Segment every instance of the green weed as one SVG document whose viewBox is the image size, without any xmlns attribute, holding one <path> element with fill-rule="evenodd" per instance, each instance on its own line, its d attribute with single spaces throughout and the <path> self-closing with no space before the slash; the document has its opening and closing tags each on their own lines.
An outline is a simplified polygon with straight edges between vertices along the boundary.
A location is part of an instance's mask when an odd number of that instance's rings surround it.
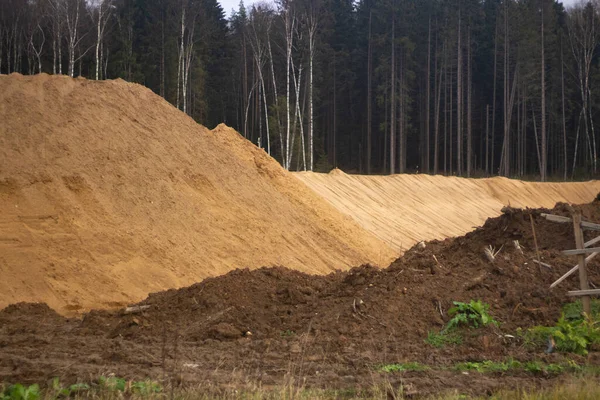
<svg viewBox="0 0 600 400">
<path fill-rule="evenodd" d="M 563 306 L 562 310 L 564 317 L 567 321 L 574 322 L 584 320 L 582 315 L 583 309 L 581 299 L 573 302 L 568 303 Z M 596 320 L 600 320 L 600 300 L 592 299 L 591 304 L 591 315 L 592 319 Z"/>
<path fill-rule="evenodd" d="M 39 385 L 35 384 L 30 386 L 25 386 L 21 384 L 15 384 L 7 387 L 0 395 L 0 400 L 38 400 L 40 397 L 40 389 Z"/>
<path fill-rule="evenodd" d="M 548 346 L 546 352 L 551 352 L 555 349 L 560 352 L 573 353 L 582 355 L 586 355 L 591 347 L 600 344 L 600 328 L 599 323 L 589 318 L 576 320 L 570 320 L 563 314 L 554 327 L 536 326 L 529 329 L 524 333 L 521 333 L 525 344 L 535 347 L 539 347 Z"/>
<path fill-rule="evenodd" d="M 448 323 L 442 332 L 444 333 L 460 326 L 467 326 L 477 328 L 481 326 L 485 326 L 490 324 L 497 325 L 499 324 L 488 314 L 489 305 L 479 300 L 472 300 L 468 303 L 458 302 L 456 301 L 452 303 L 456 306 L 448 310 L 448 314 L 453 317 Z"/>
</svg>

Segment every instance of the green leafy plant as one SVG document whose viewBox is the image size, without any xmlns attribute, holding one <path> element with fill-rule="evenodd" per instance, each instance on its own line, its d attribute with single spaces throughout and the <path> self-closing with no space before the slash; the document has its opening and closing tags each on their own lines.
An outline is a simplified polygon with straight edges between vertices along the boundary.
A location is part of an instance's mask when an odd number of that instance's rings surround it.
<svg viewBox="0 0 600 400">
<path fill-rule="evenodd" d="M 586 355 L 592 346 L 600 344 L 600 328 L 599 323 L 594 321 L 590 318 L 582 320 L 568 320 L 564 314 L 563 314 L 554 327 L 537 326 L 529 329 L 523 335 L 524 341 L 526 345 L 531 345 L 535 347 L 540 347 L 547 346 L 547 353 L 556 350 L 562 352 L 573 353 L 582 355 Z"/>
<path fill-rule="evenodd" d="M 431 369 L 427 366 L 416 362 L 409 362 L 407 363 L 403 363 L 389 364 L 381 366 L 378 370 L 389 373 L 394 372 L 419 371 L 425 371 Z"/>
<path fill-rule="evenodd" d="M 525 363 L 524 367 L 525 371 L 526 371 L 533 374 L 539 374 L 544 372 L 544 365 L 538 361 L 532 361 Z"/>
<path fill-rule="evenodd" d="M 453 317 L 441 333 L 445 333 L 462 325 L 477 328 L 481 326 L 485 326 L 490 324 L 497 325 L 499 324 L 488 314 L 489 305 L 479 300 L 472 300 L 468 303 L 458 302 L 457 301 L 453 302 L 455 306 L 448 310 L 448 314 Z"/>
<path fill-rule="evenodd" d="M 562 309 L 563 313 L 565 319 L 572 322 L 575 321 L 582 321 L 583 319 L 582 313 L 583 309 L 581 300 L 576 300 L 578 301 L 571 302 L 564 305 Z M 595 320 L 600 319 L 600 300 L 594 299 L 591 302 L 591 317 Z"/>
<path fill-rule="evenodd" d="M 38 400 L 40 397 L 40 390 L 39 385 L 35 384 L 30 386 L 25 386 L 21 384 L 15 384 L 7 387 L 0 395 L 0 400 Z"/>
<path fill-rule="evenodd" d="M 101 376 L 98 381 L 100 388 L 105 390 L 112 391 L 117 391 L 124 392 L 126 387 L 126 380 L 122 378 L 112 377 L 107 377 Z"/>
</svg>

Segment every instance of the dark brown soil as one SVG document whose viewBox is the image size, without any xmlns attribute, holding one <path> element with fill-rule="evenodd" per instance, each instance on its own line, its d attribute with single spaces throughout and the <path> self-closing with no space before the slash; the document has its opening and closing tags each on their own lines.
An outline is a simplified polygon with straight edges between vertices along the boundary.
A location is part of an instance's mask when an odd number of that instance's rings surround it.
<svg viewBox="0 0 600 400">
<path fill-rule="evenodd" d="M 501 388 L 539 385 L 548 378 L 515 373 L 506 375 L 465 374 L 441 369 L 462 361 L 501 360 L 511 357 L 523 361 L 535 359 L 550 362 L 561 362 L 566 356 L 525 348 L 518 339 L 504 336 L 516 332 L 517 328 L 554 324 L 567 297 L 565 292 L 577 288 L 576 275 L 552 291 L 548 286 L 574 265 L 576 259 L 560 255 L 560 250 L 574 248 L 572 225 L 548 222 L 540 216 L 541 212 L 569 215 L 566 205 L 558 204 L 552 211 L 507 209 L 502 216 L 488 220 L 485 225 L 462 237 L 426 243 L 425 248 L 417 245 L 383 271 L 367 265 L 326 276 L 313 276 L 279 267 L 254 270 L 237 270 L 220 277 L 207 279 L 190 287 L 152 294 L 138 305 L 149 306 L 139 313 L 93 311 L 78 319 L 65 319 L 43 304 L 15 304 L 0 311 L 0 381 L 44 383 L 56 375 L 65 381 L 88 381 L 108 373 L 133 379 L 150 378 L 160 380 L 165 376 L 175 375 L 177 384 L 209 384 L 213 387 L 243 387 L 259 383 L 264 387 L 289 383 L 291 379 L 308 387 L 341 388 L 368 388 L 383 380 L 407 384 L 421 395 L 454 388 L 462 392 L 485 394 Z M 480 299 L 491 305 L 490 314 L 501 323 L 499 327 L 464 331 L 464 344 L 437 349 L 423 342 L 429 331 L 439 331 L 448 321 L 447 311 L 454 301 L 465 301 Z M 437 367 L 434 371 L 386 374 L 376 371 L 379 364 L 415 361 Z M 600 221 L 600 201 L 577 207 L 588 221 Z M 553 268 L 540 267 L 531 261 L 536 255 L 529 215 L 533 217 L 542 259 Z M 501 250 L 493 264 L 485 258 L 483 249 L 489 245 Z M 588 267 L 591 281 L 600 286 L 597 262 L 591 262 Z M 597 362 L 599 357 L 593 353 L 579 362 Z M 516 239 L 522 247 L 523 255 L 513 246 Z"/>
</svg>

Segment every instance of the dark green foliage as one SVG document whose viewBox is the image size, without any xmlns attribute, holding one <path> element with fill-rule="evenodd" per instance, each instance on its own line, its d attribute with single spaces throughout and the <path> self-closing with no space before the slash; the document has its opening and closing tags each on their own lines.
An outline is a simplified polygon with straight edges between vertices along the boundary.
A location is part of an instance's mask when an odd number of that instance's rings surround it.
<svg viewBox="0 0 600 400">
<path fill-rule="evenodd" d="M 570 321 L 580 321 L 584 319 L 582 315 L 583 309 L 581 299 L 573 302 L 565 304 L 563 307 L 563 312 L 565 320 Z M 591 316 L 593 320 L 598 320 L 600 316 L 600 300 L 594 299 L 591 302 Z"/>
<path fill-rule="evenodd" d="M 489 305 L 479 300 L 472 300 L 468 303 L 458 302 L 453 302 L 455 306 L 448 310 L 448 314 L 453 317 L 448 323 L 443 332 L 447 332 L 460 326 L 466 326 L 476 328 L 483 326 L 490 325 L 488 324 L 499 325 L 488 313 Z"/>
<path fill-rule="evenodd" d="M 591 347 L 600 345 L 600 324 L 590 319 L 582 320 L 568 321 L 563 314 L 555 326 L 551 327 L 537 326 L 529 329 L 522 335 L 526 344 L 537 347 L 543 348 L 547 348 L 546 352 L 556 351 L 583 355 L 587 354 Z"/>
<path fill-rule="evenodd" d="M 21 384 L 15 384 L 7 387 L 0 395 L 0 400 L 38 400 L 40 397 L 40 390 L 39 385 L 35 384 L 30 386 L 25 386 Z"/>
<path fill-rule="evenodd" d="M 461 171 L 466 171 L 468 126 L 472 134 L 472 177 L 497 174 L 503 147 L 505 89 L 515 94 L 510 123 L 510 176 L 539 177 L 538 153 L 541 124 L 541 24 L 543 15 L 544 35 L 548 175 L 563 178 L 566 166 L 571 177 L 586 178 L 596 173 L 593 163 L 600 144 L 592 127 L 600 125 L 600 113 L 596 112 L 600 93 L 590 89 L 589 116 L 585 118 L 576 58 L 567 27 L 574 19 L 557 0 L 512 0 L 502 1 L 440 0 L 302 0 L 257 6 L 241 4 L 228 18 L 217 0 L 104 0 L 113 2 L 102 46 L 102 78 L 120 78 L 145 85 L 181 109 L 181 16 L 185 7 L 184 44 L 192 44 L 186 96 L 189 100 L 187 114 L 211 128 L 224 121 L 256 144 L 270 126 L 271 155 L 282 162 L 280 146 L 286 133 L 286 110 L 281 105 L 286 93 L 286 48 L 284 16 L 287 7 L 294 8 L 293 72 L 300 83 L 298 99 L 290 79 L 291 129 L 294 135 L 292 169 L 302 169 L 299 123 L 308 143 L 309 111 L 309 52 L 307 11 L 314 10 L 318 20 L 313 61 L 314 133 L 314 165 L 322 172 L 336 167 L 355 172 L 389 173 L 390 133 L 393 123 L 396 134 L 396 171 L 434 172 L 434 149 L 438 146 L 438 173 L 456 174 L 458 139 L 463 138 Z M 45 1 L 5 0 L 0 3 L 0 73 L 36 73 L 37 60 L 28 41 L 41 46 L 42 34 L 31 36 L 31 28 L 39 25 L 46 43 L 39 57 L 43 72 L 52 72 L 55 68 L 53 17 Z M 83 0 L 82 5 L 75 75 L 95 78 L 96 10 Z M 251 43 L 251 21 L 256 12 L 263 16 L 260 37 L 266 56 L 258 66 Z M 457 105 L 457 76 L 459 53 L 462 59 L 462 105 Z M 62 72 L 67 73 L 67 40 L 65 31 L 61 32 Z M 589 71 L 590 88 L 600 79 L 600 67 L 594 58 Z M 565 77 L 565 118 L 566 144 L 563 137 L 562 102 L 562 70 Z M 471 57 L 471 113 L 467 105 L 469 53 Z M 504 55 L 509 50 L 507 88 L 504 87 Z M 264 77 L 265 96 L 260 95 L 259 69 Z M 592 4 L 587 6 L 586 13 L 598 25 Z M 301 111 L 300 123 L 294 118 L 296 100 Z M 392 97 L 396 106 L 396 121 L 391 121 Z M 396 77 L 391 78 L 393 47 Z M 486 118 L 487 105 L 490 109 L 489 124 Z M 397 92 L 390 93 L 393 81 Z M 370 104 L 371 120 L 366 116 Z M 488 125 L 491 136 L 485 136 Z M 267 115 L 263 102 L 266 96 Z"/>
</svg>

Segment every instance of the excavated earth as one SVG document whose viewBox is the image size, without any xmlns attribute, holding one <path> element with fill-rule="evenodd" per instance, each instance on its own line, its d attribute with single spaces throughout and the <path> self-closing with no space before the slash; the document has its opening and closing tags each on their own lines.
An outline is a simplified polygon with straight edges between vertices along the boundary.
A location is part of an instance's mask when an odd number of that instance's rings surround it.
<svg viewBox="0 0 600 400">
<path fill-rule="evenodd" d="M 280 267 L 238 270 L 180 289 L 154 293 L 140 303 L 142 312 L 92 311 L 75 320 L 63 317 L 44 304 L 19 303 L 0 310 L 0 381 L 44 383 L 57 376 L 66 382 L 85 381 L 110 373 L 132 379 L 150 378 L 182 385 L 200 385 L 212 390 L 293 384 L 306 387 L 367 389 L 379 382 L 388 381 L 393 385 L 404 384 L 418 397 L 454 388 L 462 393 L 486 394 L 504 388 L 550 385 L 563 378 L 521 373 L 494 374 L 460 373 L 448 368 L 458 362 L 514 359 L 522 361 L 538 360 L 550 363 L 565 362 L 566 356 L 525 347 L 515 334 L 517 328 L 554 324 L 559 316 L 561 305 L 569 301 L 566 292 L 578 288 L 576 275 L 550 291 L 549 285 L 572 267 L 576 260 L 559 252 L 574 247 L 572 225 L 549 222 L 539 215 L 544 211 L 569 216 L 566 204 L 557 204 L 553 210 L 507 208 L 500 217 L 488 219 L 485 224 L 464 236 L 415 246 L 384 270 L 367 265 L 323 276 L 310 275 Z M 463 331 L 464 344 L 435 348 L 423 342 L 430 330 L 439 331 L 449 320 L 447 312 L 453 301 L 466 301 L 480 299 L 491 305 L 490 314 L 501 323 L 499 327 Z M 413 361 L 439 367 L 429 371 L 386 374 L 377 371 L 380 364 Z M 600 221 L 600 202 L 577 206 L 586 221 Z M 552 268 L 541 268 L 532 262 L 536 253 L 529 216 L 533 217 L 541 256 Z M 593 260 L 589 265 L 590 282 L 600 286 L 599 264 Z M 482 250 L 489 245 L 501 250 L 493 264 L 486 259 Z M 597 365 L 600 361 L 597 351 L 584 358 L 568 355 L 569 359 Z M 513 244 L 517 239 L 524 252 L 520 253 Z"/>
</svg>

